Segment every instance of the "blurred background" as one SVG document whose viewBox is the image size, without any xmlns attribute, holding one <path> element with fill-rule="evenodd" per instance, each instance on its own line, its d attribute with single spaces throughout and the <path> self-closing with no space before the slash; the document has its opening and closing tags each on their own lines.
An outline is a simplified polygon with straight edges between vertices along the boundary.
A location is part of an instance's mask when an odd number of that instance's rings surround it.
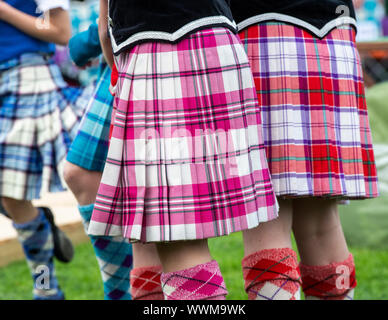
<svg viewBox="0 0 388 320">
<path fill-rule="evenodd" d="M 356 299 L 388 299 L 388 147 L 388 0 L 355 0 L 358 20 L 358 28 L 357 41 L 363 65 L 368 106 L 378 170 L 381 195 L 379 199 L 360 201 L 352 201 L 348 204 L 340 206 L 341 217 L 347 241 L 355 257 L 357 268 L 358 287 L 356 291 Z M 57 270 L 59 281 L 63 286 L 68 299 L 103 299 L 103 294 L 99 271 L 92 248 L 83 230 L 74 198 L 69 192 L 55 194 L 48 194 L 35 204 L 50 206 L 54 210 L 56 221 L 68 234 L 76 245 L 76 253 L 74 261 L 68 265 L 57 263 Z M 31 286 L 29 272 L 23 257 L 21 249 L 10 221 L 0 215 L 0 299 L 31 299 Z M 220 241 L 220 239 L 211 240 L 210 245 L 215 258 L 220 262 L 227 286 L 230 292 L 229 299 L 246 299 L 242 280 L 240 263 L 243 253 L 241 235 L 238 233 Z M 67 47 L 58 47 L 55 57 L 67 82 L 74 86 L 86 86 L 97 78 L 99 60 L 95 61 L 90 69 L 84 70 L 75 67 L 70 60 Z M 86 0 L 84 1 L 71 1 L 71 16 L 74 35 L 85 30 L 98 18 L 98 0 Z"/>
<path fill-rule="evenodd" d="M 343 225 L 349 245 L 365 248 L 383 248 L 388 249 L 388 1 L 380 0 L 355 0 L 355 4 L 357 12 L 358 26 L 357 42 L 363 65 L 365 82 L 367 87 L 366 92 L 376 159 L 378 167 L 379 182 L 381 197 L 375 200 L 359 201 L 352 201 L 349 205 L 341 207 Z"/>
</svg>

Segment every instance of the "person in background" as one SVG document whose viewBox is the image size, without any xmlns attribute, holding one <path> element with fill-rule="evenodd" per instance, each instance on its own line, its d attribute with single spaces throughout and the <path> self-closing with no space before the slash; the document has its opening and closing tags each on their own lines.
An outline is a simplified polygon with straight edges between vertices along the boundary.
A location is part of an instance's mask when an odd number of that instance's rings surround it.
<svg viewBox="0 0 388 320">
<path fill-rule="evenodd" d="M 354 259 L 347 246 L 338 212 L 338 201 L 378 197 L 377 176 L 365 97 L 361 63 L 355 43 L 356 20 L 352 0 L 311 0 L 287 1 L 232 0 L 232 13 L 238 25 L 240 38 L 249 58 L 262 111 L 264 142 L 273 184 L 280 206 L 279 218 L 260 226 L 257 233 L 244 233 L 244 243 L 258 243 L 259 251 L 246 251 L 242 263 L 246 290 L 250 299 L 299 299 L 300 281 L 295 281 L 301 276 L 303 289 L 306 299 L 353 299 L 356 283 Z M 293 230 L 301 261 L 299 266 L 297 254 L 292 248 L 291 232 Z"/>
<path fill-rule="evenodd" d="M 70 85 L 81 86 L 87 86 L 91 83 L 96 83 L 101 71 L 98 58 L 92 61 L 94 62 L 86 67 L 81 68 L 76 66 L 70 57 L 69 46 L 56 46 L 56 52 L 54 56 L 54 60 L 59 66 L 64 78 Z M 99 0 L 84 0 L 86 1 L 70 0 L 70 10 L 69 12 L 73 36 L 88 30 L 91 25 L 97 22 L 99 10 Z"/>
<path fill-rule="evenodd" d="M 31 200 L 40 198 L 44 192 L 64 191 L 64 184 L 62 173 L 65 157 L 71 142 L 77 131 L 78 124 L 90 95 L 90 88 L 84 90 L 68 87 L 64 81 L 57 65 L 53 63 L 52 56 L 55 50 L 55 44 L 66 45 L 71 35 L 71 30 L 68 13 L 69 5 L 68 0 L 49 1 L 45 0 L 0 0 L 0 195 L 3 212 L 11 218 L 23 248 L 33 279 L 33 291 L 34 299 L 43 300 L 64 299 L 64 294 L 60 288 L 55 273 L 53 256 L 64 262 L 70 262 L 74 253 L 71 242 L 55 224 L 52 212 L 47 208 L 35 208 Z"/>
</svg>

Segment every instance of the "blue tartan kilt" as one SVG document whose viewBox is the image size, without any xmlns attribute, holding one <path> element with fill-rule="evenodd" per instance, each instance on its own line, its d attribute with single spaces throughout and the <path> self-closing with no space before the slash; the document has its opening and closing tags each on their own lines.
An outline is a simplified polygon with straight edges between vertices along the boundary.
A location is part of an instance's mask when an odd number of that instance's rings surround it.
<svg viewBox="0 0 388 320">
<path fill-rule="evenodd" d="M 93 91 L 93 86 L 82 88 L 69 87 L 63 79 L 60 70 L 51 57 L 38 54 L 25 54 L 18 58 L 0 63 L 0 197 L 7 197 L 22 200 L 29 200 L 41 198 L 42 193 L 49 192 L 63 191 L 65 185 L 62 172 L 67 152 L 78 130 L 78 126 Z"/>
<path fill-rule="evenodd" d="M 109 133 L 114 99 L 109 90 L 110 84 L 110 76 L 111 72 L 109 67 L 106 67 L 103 72 L 97 84 L 92 98 L 89 102 L 86 112 L 80 124 L 78 133 L 71 146 L 67 157 L 67 161 L 87 170 L 94 171 L 103 171 L 108 151 L 109 141 Z"/>
</svg>

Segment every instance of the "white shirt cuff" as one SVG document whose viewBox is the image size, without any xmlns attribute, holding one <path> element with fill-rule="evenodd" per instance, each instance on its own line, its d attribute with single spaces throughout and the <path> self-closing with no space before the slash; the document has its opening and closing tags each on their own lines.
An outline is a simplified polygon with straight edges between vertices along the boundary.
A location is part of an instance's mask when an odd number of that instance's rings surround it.
<svg viewBox="0 0 388 320">
<path fill-rule="evenodd" d="M 56 8 L 62 8 L 62 9 L 67 11 L 70 9 L 70 5 L 69 0 L 35 0 L 36 4 L 37 4 L 38 8 L 41 12 L 45 12 Z"/>
</svg>

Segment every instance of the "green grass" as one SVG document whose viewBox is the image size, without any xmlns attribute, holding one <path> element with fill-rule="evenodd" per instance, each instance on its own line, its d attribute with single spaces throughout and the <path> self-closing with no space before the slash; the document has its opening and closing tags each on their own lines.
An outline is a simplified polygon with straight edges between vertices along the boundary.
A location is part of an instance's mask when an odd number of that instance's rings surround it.
<svg viewBox="0 0 388 320">
<path fill-rule="evenodd" d="M 74 262 L 67 264 L 57 263 L 57 273 L 59 281 L 69 300 L 96 300 L 103 299 L 102 288 L 99 272 L 92 248 L 88 242 L 77 246 Z M 356 260 L 358 285 L 356 292 L 356 299 L 388 299 L 388 251 L 378 249 L 374 250 L 351 248 Z M 211 250 L 215 258 L 219 261 L 229 292 L 229 299 L 242 300 L 247 298 L 243 289 L 242 273 L 240 261 L 243 256 L 242 235 L 238 233 L 223 239 L 211 239 L 210 244 Z M 26 263 L 21 261 L 9 265 L 0 269 L 0 300 L 31 299 L 31 281 Z"/>
<path fill-rule="evenodd" d="M 103 299 L 103 289 L 100 277 L 98 266 L 92 247 L 89 243 L 77 245 L 74 260 L 69 264 L 65 264 L 56 262 L 56 271 L 59 282 L 65 293 L 67 299 L 78 300 L 89 300 Z M 25 261 L 19 261 L 11 264 L 0 269 L 0 300 L 23 300 L 32 298 L 32 281 L 30 277 L 29 270 Z"/>
<path fill-rule="evenodd" d="M 387 132 L 388 114 L 386 106 L 387 101 L 388 97 L 388 82 L 382 82 L 366 90 L 366 96 L 368 108 L 368 112 L 370 123 L 372 129 L 373 141 L 375 143 L 387 143 Z"/>
<path fill-rule="evenodd" d="M 351 201 L 350 205 L 339 206 L 341 215 L 341 220 L 348 244 L 350 246 L 358 248 L 371 249 L 381 249 L 388 250 L 388 196 L 384 195 L 376 199 L 355 201 Z"/>
</svg>

